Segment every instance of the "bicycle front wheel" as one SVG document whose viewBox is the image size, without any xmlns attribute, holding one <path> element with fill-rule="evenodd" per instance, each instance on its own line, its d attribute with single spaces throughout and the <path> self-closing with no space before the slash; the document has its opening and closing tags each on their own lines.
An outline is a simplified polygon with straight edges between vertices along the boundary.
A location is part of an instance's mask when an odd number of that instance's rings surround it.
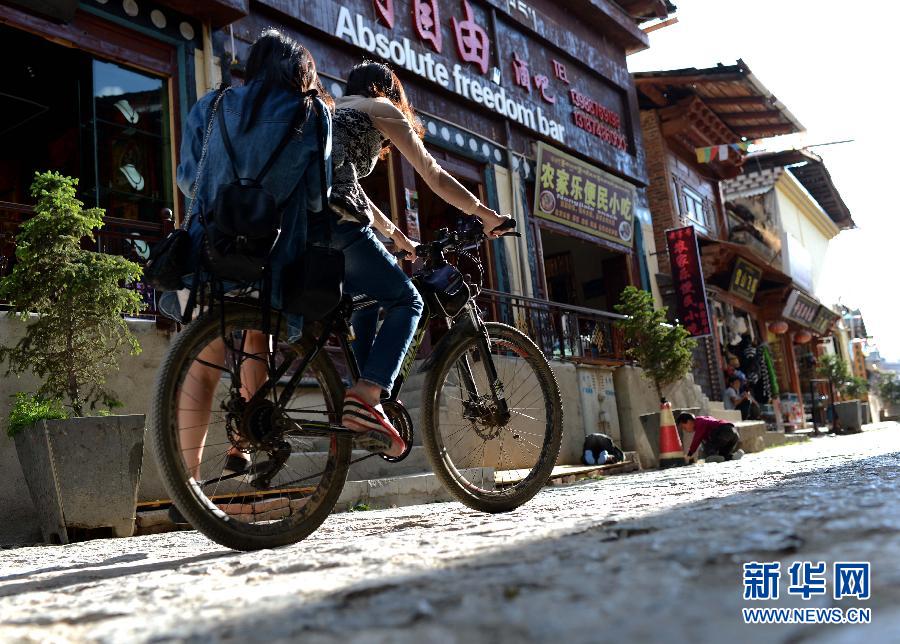
<svg viewBox="0 0 900 644">
<path fill-rule="evenodd" d="M 350 440 L 305 436 L 299 421 L 304 418 L 322 423 L 338 423 L 343 387 L 338 372 L 324 351 L 306 366 L 297 386 L 283 396 L 289 378 L 300 367 L 307 344 L 276 344 L 264 332 L 259 308 L 229 303 L 224 316 L 217 308 L 188 325 L 175 339 L 158 374 L 149 428 L 161 475 L 174 504 L 194 527 L 216 542 L 233 549 L 252 550 L 282 546 L 299 541 L 313 532 L 328 517 L 345 483 L 351 455 Z M 265 399 L 252 396 L 269 377 L 268 361 L 291 366 Z M 249 466 L 242 475 L 233 471 L 231 465 L 249 460 Z M 270 479 L 261 486 L 260 476 Z"/>
<path fill-rule="evenodd" d="M 477 333 L 467 334 L 449 346 L 427 375 L 423 399 L 423 442 L 435 473 L 455 498 L 473 509 L 493 513 L 510 511 L 530 500 L 548 480 L 559 452 L 562 435 L 562 406 L 557 382 L 548 362 L 534 342 L 512 326 L 490 322 L 486 326 L 489 338 L 490 356 L 500 382 L 490 382 Z M 491 390 L 499 387 L 503 390 L 510 414 L 507 422 L 498 421 Z"/>
</svg>

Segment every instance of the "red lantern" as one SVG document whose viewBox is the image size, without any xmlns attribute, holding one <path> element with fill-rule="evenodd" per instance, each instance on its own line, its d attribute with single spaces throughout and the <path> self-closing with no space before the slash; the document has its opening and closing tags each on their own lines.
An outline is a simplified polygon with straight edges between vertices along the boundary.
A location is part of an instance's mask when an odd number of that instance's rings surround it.
<svg viewBox="0 0 900 644">
<path fill-rule="evenodd" d="M 788 323 L 782 320 L 771 322 L 768 325 L 768 329 L 773 333 L 777 335 L 781 335 L 787 332 L 788 328 Z"/>
<path fill-rule="evenodd" d="M 798 344 L 804 344 L 808 342 L 812 339 L 811 333 L 805 330 L 801 330 L 794 335 L 794 342 Z"/>
</svg>

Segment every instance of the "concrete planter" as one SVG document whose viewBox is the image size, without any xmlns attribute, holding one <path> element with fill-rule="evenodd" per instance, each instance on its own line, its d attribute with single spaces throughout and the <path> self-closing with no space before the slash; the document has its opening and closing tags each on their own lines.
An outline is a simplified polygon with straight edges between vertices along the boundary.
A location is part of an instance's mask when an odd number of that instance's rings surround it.
<svg viewBox="0 0 900 644">
<path fill-rule="evenodd" d="M 839 402 L 834 404 L 836 414 L 840 425 L 843 431 L 856 433 L 861 431 L 861 427 L 863 423 L 862 414 L 862 407 L 859 400 Z"/>
<path fill-rule="evenodd" d="M 70 543 L 70 531 L 84 536 L 131 536 L 134 530 L 137 490 L 141 472 L 144 436 L 144 415 L 93 417 L 41 421 L 15 435 L 15 444 L 20 464 L 39 519 L 41 532 L 47 543 Z"/>
<path fill-rule="evenodd" d="M 870 404 L 868 401 L 861 401 L 862 413 L 862 420 L 863 424 L 868 424 L 872 423 L 872 418 Z"/>
<path fill-rule="evenodd" d="M 881 410 L 881 420 L 884 421 L 900 419 L 900 405 L 894 404 L 896 403 L 886 402 Z"/>
</svg>

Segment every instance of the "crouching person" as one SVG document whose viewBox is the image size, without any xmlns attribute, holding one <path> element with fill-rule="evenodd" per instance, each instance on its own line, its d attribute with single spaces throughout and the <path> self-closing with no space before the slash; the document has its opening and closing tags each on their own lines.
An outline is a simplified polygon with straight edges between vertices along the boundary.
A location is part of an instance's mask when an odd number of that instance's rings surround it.
<svg viewBox="0 0 900 644">
<path fill-rule="evenodd" d="M 739 459 L 744 455 L 744 451 L 738 447 L 740 438 L 735 426 L 731 423 L 710 417 L 704 416 L 695 417 L 692 413 L 680 413 L 676 422 L 679 429 L 688 433 L 693 433 L 693 438 L 687 456 L 691 458 L 702 443 L 706 462 L 719 462 Z"/>
<path fill-rule="evenodd" d="M 624 453 L 613 441 L 608 435 L 600 433 L 593 433 L 586 436 L 583 446 L 582 462 L 586 465 L 597 465 L 612 464 L 620 462 L 624 460 Z"/>
</svg>

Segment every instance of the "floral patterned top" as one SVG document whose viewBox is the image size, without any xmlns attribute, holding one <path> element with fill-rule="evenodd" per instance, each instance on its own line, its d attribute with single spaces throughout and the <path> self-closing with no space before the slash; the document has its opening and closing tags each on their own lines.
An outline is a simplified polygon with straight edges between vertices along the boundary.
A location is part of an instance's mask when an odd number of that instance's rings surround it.
<svg viewBox="0 0 900 644">
<path fill-rule="evenodd" d="M 393 222 L 381 212 L 368 198 L 359 183 L 359 179 L 368 176 L 373 170 L 385 141 L 389 141 L 411 164 L 435 193 L 450 204 L 468 214 L 472 214 L 481 203 L 477 198 L 437 164 L 399 109 L 386 98 L 370 98 L 359 96 L 337 98 L 333 124 L 333 177 L 330 205 L 341 214 L 341 219 L 373 226 L 388 237 L 396 230 Z"/>
</svg>

